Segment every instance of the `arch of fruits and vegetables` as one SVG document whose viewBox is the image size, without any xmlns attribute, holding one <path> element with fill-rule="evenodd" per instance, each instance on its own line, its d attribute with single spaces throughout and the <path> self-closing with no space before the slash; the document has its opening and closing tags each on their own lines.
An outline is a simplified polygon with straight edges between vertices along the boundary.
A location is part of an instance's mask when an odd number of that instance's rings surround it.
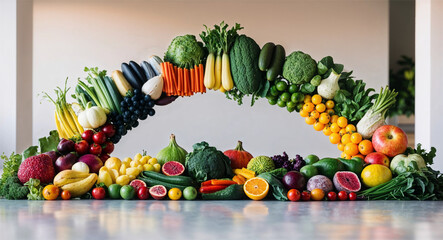
<svg viewBox="0 0 443 240">
<path fill-rule="evenodd" d="M 163 58 L 153 56 L 139 64 L 133 61 L 123 64 L 109 76 L 96 68 L 84 68 L 89 77 L 79 81 L 72 93 L 75 102 L 67 103 L 68 88 L 56 88 L 54 97 L 45 93 L 45 97 L 55 105 L 55 122 L 57 130 L 51 131 L 50 136 L 39 139 L 39 146 L 32 146 L 22 153 L 1 157 L 5 159 L 0 186 L 0 196 L 9 199 L 47 200 L 76 198 L 113 199 L 172 199 L 237 200 L 241 199 L 313 200 L 399 199 L 436 200 L 443 199 L 443 176 L 431 168 L 436 150 L 425 151 L 418 145 L 417 149 L 407 148 L 407 137 L 399 127 L 385 125 L 385 112 L 394 104 L 397 93 L 387 87 L 375 95 L 374 89 L 367 89 L 363 81 L 354 79 L 351 72 L 345 72 L 342 64 L 335 63 L 330 55 L 317 62 L 306 53 L 295 51 L 287 55 L 283 46 L 268 42 L 261 49 L 252 38 L 236 33 L 243 28 L 238 24 L 230 28 L 224 22 L 211 28 L 207 28 L 200 34 L 201 42 L 193 35 L 179 36 L 173 39 Z M 314 130 L 323 132 L 342 153 L 340 158 L 319 158 L 313 154 L 308 156 L 291 158 L 286 154 L 271 156 L 254 156 L 243 149 L 240 141 L 235 149 L 222 152 L 205 142 L 196 143 L 189 152 L 179 146 L 173 134 L 168 146 L 152 157 L 145 153 L 122 159 L 110 156 L 122 136 L 139 125 L 139 121 L 155 114 L 154 107 L 169 105 L 178 97 L 192 96 L 197 93 L 204 93 L 209 89 L 222 92 L 242 105 L 243 96 L 252 95 L 251 107 L 255 100 L 266 97 L 270 104 L 298 112 Z"/>
</svg>

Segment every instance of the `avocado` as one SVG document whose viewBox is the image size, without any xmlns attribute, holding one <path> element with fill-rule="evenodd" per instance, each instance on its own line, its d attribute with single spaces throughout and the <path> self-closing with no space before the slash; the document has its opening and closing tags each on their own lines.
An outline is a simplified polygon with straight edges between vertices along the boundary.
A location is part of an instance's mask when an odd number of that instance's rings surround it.
<svg viewBox="0 0 443 240">
<path fill-rule="evenodd" d="M 324 175 L 330 179 L 334 179 L 333 178 L 336 172 L 345 170 L 344 164 L 339 160 L 334 158 L 324 158 L 319 161 L 313 164 L 317 169 L 320 175 Z"/>
<path fill-rule="evenodd" d="M 359 177 L 363 169 L 363 163 L 361 159 L 360 158 L 356 158 L 348 159 L 339 158 L 339 161 L 342 162 L 346 171 L 350 171 L 356 174 L 358 175 Z"/>
</svg>

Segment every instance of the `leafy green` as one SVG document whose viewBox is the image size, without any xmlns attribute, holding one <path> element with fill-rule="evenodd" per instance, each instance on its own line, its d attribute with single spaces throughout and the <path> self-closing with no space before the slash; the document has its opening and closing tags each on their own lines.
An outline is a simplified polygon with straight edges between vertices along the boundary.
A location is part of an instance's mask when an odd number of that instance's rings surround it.
<svg viewBox="0 0 443 240">
<path fill-rule="evenodd" d="M 416 150 L 410 147 L 407 148 L 404 154 L 413 154 L 415 153 L 421 155 L 425 161 L 426 164 L 431 165 L 433 164 L 433 160 L 436 156 L 436 149 L 435 147 L 431 147 L 431 149 L 428 153 L 425 149 L 422 149 L 422 146 L 420 142 L 419 144 L 418 142 Z"/>
<path fill-rule="evenodd" d="M 43 188 L 44 187 L 40 185 L 40 180 L 31 178 L 23 185 L 28 186 L 29 192 L 27 196 L 28 200 L 44 200 L 43 193 L 42 195 Z"/>
<path fill-rule="evenodd" d="M 176 66 L 183 68 L 191 68 L 198 64 L 202 63 L 205 56 L 205 51 L 203 47 L 203 43 L 197 41 L 196 36 L 187 34 L 189 35 L 178 36 L 173 39 L 166 52 L 164 57 L 164 61 L 173 63 Z"/>
<path fill-rule="evenodd" d="M 301 85 L 300 91 L 305 94 L 313 93 L 316 89 L 316 87 L 310 83 L 305 83 Z"/>
<path fill-rule="evenodd" d="M 280 180 L 276 177 L 270 172 L 264 172 L 266 173 L 262 173 L 257 176 L 266 180 L 270 186 L 270 191 L 276 200 L 282 201 L 286 201 L 288 200 L 287 195 L 287 191 Z M 277 170 L 280 172 L 283 170 Z M 273 173 L 277 173 L 279 172 L 275 172 Z"/>
<path fill-rule="evenodd" d="M 296 51 L 287 56 L 286 60 L 283 66 L 283 77 L 289 81 L 294 84 L 301 84 L 309 82 L 313 78 L 317 71 L 317 64 L 314 59 L 311 58 L 311 56 L 300 51 Z"/>
<path fill-rule="evenodd" d="M 17 174 L 15 174 L 1 179 L 4 180 L 4 184 L 0 187 L 0 197 L 3 197 L 10 200 L 17 199 L 26 199 L 27 195 L 29 192 L 28 188 L 20 183 L 20 181 L 17 176 Z"/>
<path fill-rule="evenodd" d="M 203 141 L 204 142 L 193 144 L 193 152 L 188 153 L 186 157 L 186 161 L 185 165 L 189 176 L 196 180 L 196 181 L 201 182 L 211 179 L 218 179 L 226 177 L 232 177 L 233 173 L 230 164 L 230 159 L 221 152 L 214 147 L 210 147 L 208 143 Z"/>
<path fill-rule="evenodd" d="M 42 153 L 48 152 L 51 151 L 55 151 L 57 150 L 57 146 L 60 140 L 59 137 L 58 133 L 56 130 L 52 130 L 51 132 L 50 130 L 50 134 L 48 137 L 44 137 L 39 139 L 40 151 Z"/>
<path fill-rule="evenodd" d="M 3 154 L 0 157 L 0 159 L 4 159 L 3 168 L 3 172 L 1 178 L 0 184 L 0 188 L 1 188 L 8 178 L 17 175 L 19 167 L 22 161 L 22 155 L 13 153 L 8 157 Z"/>
<path fill-rule="evenodd" d="M 346 73 L 341 73 L 346 75 L 346 78 L 340 78 L 339 82 L 340 90 L 336 94 L 334 98 L 335 104 L 336 102 L 334 109 L 337 115 L 346 117 L 350 122 L 354 124 L 358 122 L 373 105 L 373 101 L 378 97 L 378 94 L 371 94 L 376 91 L 373 88 L 365 89 L 366 85 L 362 80 L 354 80 L 350 74 Z"/>
</svg>

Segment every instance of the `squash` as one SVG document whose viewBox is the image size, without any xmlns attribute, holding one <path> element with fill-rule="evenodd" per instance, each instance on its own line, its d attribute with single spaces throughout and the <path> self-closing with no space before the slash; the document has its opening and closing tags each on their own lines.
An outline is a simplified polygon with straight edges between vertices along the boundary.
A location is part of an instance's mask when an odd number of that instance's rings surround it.
<svg viewBox="0 0 443 240">
<path fill-rule="evenodd" d="M 237 169 L 246 168 L 249 162 L 253 157 L 251 154 L 243 149 L 241 141 L 238 141 L 238 146 L 234 149 L 225 151 L 224 153 L 231 161 L 231 168 L 233 169 Z"/>
<path fill-rule="evenodd" d="M 151 95 L 151 99 L 155 100 L 159 99 L 162 93 L 163 87 L 163 79 L 161 75 L 159 75 L 152 78 L 148 81 L 142 86 L 142 92 L 147 95 Z"/>
<path fill-rule="evenodd" d="M 160 64 L 163 62 L 161 58 L 155 55 L 153 55 L 149 57 L 148 62 L 154 71 L 157 76 L 162 74 L 162 70 Z"/>
<path fill-rule="evenodd" d="M 88 102 L 88 108 L 80 113 L 78 116 L 78 121 L 82 127 L 87 128 L 97 128 L 105 124 L 107 119 L 107 117 L 104 109 L 100 107 L 96 106 L 89 107 L 92 105 Z"/>
<path fill-rule="evenodd" d="M 331 73 L 326 79 L 322 80 L 320 84 L 317 88 L 317 91 L 320 96 L 325 99 L 333 99 L 337 92 L 340 88 L 338 82 L 341 74 L 337 74 L 333 69 Z"/>
</svg>

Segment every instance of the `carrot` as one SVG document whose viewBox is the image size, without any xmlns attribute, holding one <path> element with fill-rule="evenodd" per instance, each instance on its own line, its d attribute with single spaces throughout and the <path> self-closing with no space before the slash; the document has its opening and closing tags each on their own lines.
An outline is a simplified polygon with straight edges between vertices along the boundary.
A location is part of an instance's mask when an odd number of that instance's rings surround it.
<svg viewBox="0 0 443 240">
<path fill-rule="evenodd" d="M 178 72 L 178 67 L 176 66 L 174 66 L 174 74 L 176 82 L 175 81 L 176 91 L 176 95 L 179 95 L 179 87 Z"/>
<path fill-rule="evenodd" d="M 184 68 L 183 71 L 184 69 L 184 84 L 185 86 L 184 91 L 185 89 L 184 94 L 185 96 L 189 96 L 189 86 L 190 88 L 188 69 Z"/>
<path fill-rule="evenodd" d="M 201 88 L 201 92 L 205 93 L 206 91 L 206 89 L 204 85 L 204 69 L 203 64 L 201 64 L 198 66 L 199 70 L 199 77 L 201 85 L 200 84 Z"/>
<path fill-rule="evenodd" d="M 163 64 L 164 68 L 164 73 L 165 79 L 164 77 L 165 93 L 169 96 L 170 94 L 170 87 L 169 80 L 170 76 L 169 78 L 168 64 L 166 63 Z"/>
<path fill-rule="evenodd" d="M 174 71 L 174 67 L 170 62 L 169 64 L 169 69 L 170 79 L 170 83 L 171 95 L 175 95 L 175 84 Z"/>
<path fill-rule="evenodd" d="M 228 180 L 222 180 L 215 179 L 211 180 L 211 185 L 229 185 L 238 184 L 234 181 Z"/>
<path fill-rule="evenodd" d="M 195 75 L 196 89 L 196 92 L 201 92 L 201 86 L 199 76 L 199 69 L 197 65 L 194 66 L 195 72 L 194 71 Z"/>
<path fill-rule="evenodd" d="M 171 64 L 172 79 L 173 91 L 173 95 L 177 95 L 177 79 L 175 71 L 176 68 L 177 67 Z"/>
<path fill-rule="evenodd" d="M 167 80 L 168 85 L 168 89 L 167 94 L 168 96 L 172 95 L 172 87 L 171 76 L 170 67 L 169 63 L 166 63 Z"/>
<path fill-rule="evenodd" d="M 194 71 L 195 71 L 192 67 L 190 70 L 191 89 L 192 92 L 196 92 L 196 88 Z"/>
<path fill-rule="evenodd" d="M 181 83 L 181 79 L 180 70 L 182 68 L 177 68 L 177 89 L 178 95 L 182 96 L 181 95 L 182 87 Z"/>
</svg>

